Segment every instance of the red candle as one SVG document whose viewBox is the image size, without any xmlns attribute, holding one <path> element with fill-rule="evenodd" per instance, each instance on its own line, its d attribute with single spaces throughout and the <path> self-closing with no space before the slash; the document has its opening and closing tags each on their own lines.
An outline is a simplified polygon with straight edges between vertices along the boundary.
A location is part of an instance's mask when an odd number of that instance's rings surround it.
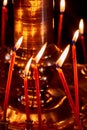
<svg viewBox="0 0 87 130">
<path fill-rule="evenodd" d="M 81 38 L 82 49 L 83 49 L 84 62 L 85 64 L 87 62 L 86 51 L 86 49 L 84 39 L 84 26 L 83 19 L 81 19 L 79 25 L 79 30 Z"/>
<path fill-rule="evenodd" d="M 15 61 L 16 53 L 17 52 L 13 51 L 12 54 L 11 60 L 9 68 L 7 81 L 6 88 L 5 96 L 4 105 L 4 114 L 3 117 L 4 115 L 3 119 L 6 120 L 6 114 L 8 105 L 9 93 L 11 84 L 12 74 Z M 17 44 L 16 44 L 14 49 L 17 50 L 19 46 L 18 44 L 22 42 L 22 37 L 18 40 Z M 18 45 L 18 46 L 17 47 L 17 45 Z"/>
<path fill-rule="evenodd" d="M 29 114 L 29 107 L 28 94 L 28 88 L 27 77 L 25 77 L 24 80 L 24 92 L 26 105 L 26 113 L 27 121 L 31 120 L 30 119 Z"/>
<path fill-rule="evenodd" d="M 2 21 L 1 25 L 2 23 L 1 30 L 1 36 L 2 48 L 4 48 L 5 40 L 5 34 L 6 22 L 8 18 L 8 14 L 7 16 L 8 11 L 6 7 L 7 3 L 7 0 L 5 0 L 3 1 L 2 14 Z"/>
<path fill-rule="evenodd" d="M 77 30 L 74 35 L 72 41 L 73 45 L 72 46 L 72 55 L 73 65 L 74 77 L 74 81 L 75 95 L 75 100 L 76 106 L 76 110 L 78 114 L 79 117 L 79 96 L 78 83 L 78 77 L 77 64 L 77 59 L 76 52 L 76 48 L 75 44 L 79 34 L 79 30 Z"/>
<path fill-rule="evenodd" d="M 26 109 L 26 113 L 27 121 L 31 120 L 30 119 L 29 105 L 28 91 L 28 84 L 27 77 L 30 66 L 32 59 L 32 57 L 31 57 L 27 64 L 25 68 L 24 75 L 24 93 L 25 97 Z"/>
<path fill-rule="evenodd" d="M 68 99 L 71 107 L 74 114 L 75 119 L 77 124 L 79 128 L 79 130 L 82 130 L 82 127 L 80 121 L 76 112 L 75 105 L 72 99 L 72 97 L 70 93 L 69 88 L 68 86 L 64 75 L 62 69 L 58 68 L 57 69 L 57 70 L 59 74 L 59 76 L 63 85 L 65 91 Z"/>
<path fill-rule="evenodd" d="M 38 53 L 35 58 L 35 63 L 33 69 L 34 67 L 34 76 L 35 80 L 36 94 L 37 100 L 38 112 L 38 116 L 39 126 L 39 130 L 42 130 L 42 126 L 41 115 L 41 109 L 40 96 L 40 91 L 39 78 L 38 69 L 37 65 L 41 58 L 46 48 L 47 44 L 46 42 L 42 47 Z"/>
<path fill-rule="evenodd" d="M 40 90 L 39 79 L 38 68 L 36 64 L 34 67 L 34 72 L 35 80 L 35 84 L 36 92 L 37 100 L 38 114 L 39 128 L 39 130 L 42 130 L 42 126 L 41 115 L 41 109 L 40 96 Z"/>
<path fill-rule="evenodd" d="M 67 46 L 59 58 L 56 63 L 57 67 L 57 72 L 58 70 L 59 76 L 60 78 L 65 91 L 68 99 L 73 112 L 74 112 L 74 116 L 78 126 L 79 126 L 79 130 L 82 130 L 81 124 L 79 119 L 78 114 L 76 110 L 75 105 L 73 101 L 72 97 L 70 93 L 69 88 L 66 81 L 65 77 L 61 68 L 60 68 L 63 64 L 67 55 L 69 51 L 70 46 L 68 44 Z"/>
<path fill-rule="evenodd" d="M 59 19 L 58 32 L 58 45 L 59 49 L 61 45 L 61 38 L 62 28 L 63 18 L 63 14 L 65 10 L 65 0 L 61 0 L 60 3 L 60 12 Z"/>
</svg>

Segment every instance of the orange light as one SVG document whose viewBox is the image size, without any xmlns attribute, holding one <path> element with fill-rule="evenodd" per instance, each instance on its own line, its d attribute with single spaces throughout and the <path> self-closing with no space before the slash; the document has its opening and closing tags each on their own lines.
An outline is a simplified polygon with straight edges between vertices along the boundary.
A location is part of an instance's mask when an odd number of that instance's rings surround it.
<svg viewBox="0 0 87 130">
<path fill-rule="evenodd" d="M 46 48 L 47 44 L 46 42 L 42 47 L 38 53 L 35 58 L 36 63 L 38 63 L 44 52 Z"/>
<path fill-rule="evenodd" d="M 60 12 L 64 12 L 65 10 L 65 0 L 61 0 L 60 3 Z"/>
<path fill-rule="evenodd" d="M 83 19 L 81 19 L 79 25 L 79 30 L 80 34 L 83 34 L 84 32 L 84 26 Z"/>
<path fill-rule="evenodd" d="M 28 62 L 26 66 L 25 67 L 24 73 L 26 77 L 28 74 L 28 73 L 30 66 L 32 59 L 32 57 L 31 57 Z"/>
<path fill-rule="evenodd" d="M 73 42 L 76 42 L 78 38 L 79 34 L 79 30 L 76 30 L 72 39 Z"/>
<path fill-rule="evenodd" d="M 23 36 L 21 36 L 18 40 L 16 44 L 15 45 L 15 49 L 18 50 L 21 45 L 23 38 Z"/>
<path fill-rule="evenodd" d="M 31 36 L 33 37 L 35 35 L 35 31 L 36 31 L 35 27 L 32 26 L 31 31 Z"/>
<path fill-rule="evenodd" d="M 67 46 L 64 50 L 60 57 L 59 58 L 56 62 L 56 64 L 58 64 L 60 68 L 62 66 L 66 58 L 70 48 L 70 45 L 67 45 Z"/>
<path fill-rule="evenodd" d="M 3 2 L 3 6 L 6 6 L 7 4 L 7 0 L 4 0 Z"/>
</svg>

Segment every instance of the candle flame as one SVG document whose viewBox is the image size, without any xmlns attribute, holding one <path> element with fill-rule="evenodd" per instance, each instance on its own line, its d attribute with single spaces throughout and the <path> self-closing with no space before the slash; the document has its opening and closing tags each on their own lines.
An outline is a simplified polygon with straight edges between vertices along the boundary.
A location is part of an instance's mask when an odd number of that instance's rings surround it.
<svg viewBox="0 0 87 130">
<path fill-rule="evenodd" d="M 30 66 L 32 59 L 32 57 L 31 57 L 25 67 L 24 73 L 26 77 L 28 74 L 28 73 Z"/>
<path fill-rule="evenodd" d="M 44 52 L 46 48 L 47 44 L 46 42 L 42 47 L 38 53 L 35 58 L 36 63 L 38 63 Z"/>
<path fill-rule="evenodd" d="M 61 0 L 60 3 L 60 12 L 64 12 L 65 10 L 65 0 Z"/>
<path fill-rule="evenodd" d="M 7 0 L 4 0 L 3 2 L 3 6 L 6 6 L 7 4 Z"/>
<path fill-rule="evenodd" d="M 72 39 L 73 42 L 76 42 L 79 35 L 79 30 L 76 30 Z"/>
<path fill-rule="evenodd" d="M 60 68 L 63 64 L 66 58 L 70 48 L 70 45 L 67 45 L 67 46 L 64 50 L 60 57 L 59 58 L 56 62 L 56 65 L 57 63 Z"/>
<path fill-rule="evenodd" d="M 84 32 L 84 26 L 83 19 L 81 19 L 79 25 L 79 30 L 80 34 L 83 34 Z"/>
<path fill-rule="evenodd" d="M 22 42 L 23 38 L 23 36 L 21 36 L 16 43 L 14 48 L 17 50 L 18 50 Z"/>
</svg>

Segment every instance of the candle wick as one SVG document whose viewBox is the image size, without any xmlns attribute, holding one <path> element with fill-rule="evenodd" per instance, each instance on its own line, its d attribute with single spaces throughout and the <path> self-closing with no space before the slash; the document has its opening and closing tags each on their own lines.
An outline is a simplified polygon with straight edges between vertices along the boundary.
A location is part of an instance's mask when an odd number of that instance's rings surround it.
<svg viewBox="0 0 87 130">
<path fill-rule="evenodd" d="M 72 43 L 74 46 L 76 42 L 73 40 L 72 39 Z"/>
<path fill-rule="evenodd" d="M 60 14 L 64 14 L 64 11 L 61 11 Z"/>
<path fill-rule="evenodd" d="M 14 51 L 16 52 L 16 47 L 14 47 L 13 50 Z"/>
<path fill-rule="evenodd" d="M 54 64 L 56 65 L 56 68 L 61 68 L 58 64 Z"/>
</svg>

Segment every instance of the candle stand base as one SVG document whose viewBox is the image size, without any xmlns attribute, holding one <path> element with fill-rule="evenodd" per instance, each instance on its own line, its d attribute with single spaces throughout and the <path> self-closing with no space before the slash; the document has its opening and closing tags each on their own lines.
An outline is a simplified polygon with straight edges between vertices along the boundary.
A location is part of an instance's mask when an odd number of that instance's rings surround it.
<svg viewBox="0 0 87 130">
<path fill-rule="evenodd" d="M 8 121 L 0 121 L 0 130 L 8 130 Z"/>
<path fill-rule="evenodd" d="M 32 121 L 31 120 L 27 121 L 26 119 L 26 130 L 33 130 Z"/>
</svg>

